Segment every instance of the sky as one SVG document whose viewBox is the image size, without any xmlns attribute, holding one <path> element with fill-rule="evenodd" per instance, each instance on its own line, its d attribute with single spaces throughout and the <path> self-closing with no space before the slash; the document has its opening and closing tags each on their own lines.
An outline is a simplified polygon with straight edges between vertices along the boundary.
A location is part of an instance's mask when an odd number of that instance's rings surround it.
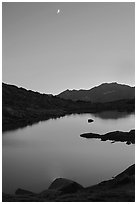
<svg viewBox="0 0 137 204">
<path fill-rule="evenodd" d="M 107 3 L 87 2 L 68 2 L 64 3 L 50 2 L 2 2 L 2 81 L 6 83 L 15 85 L 43 93 L 58 94 L 67 89 L 88 89 L 105 82 L 115 82 L 123 84 L 127 84 L 133 86 L 135 85 L 135 13 L 134 8 L 135 4 L 132 2 L 111 2 Z"/>
</svg>

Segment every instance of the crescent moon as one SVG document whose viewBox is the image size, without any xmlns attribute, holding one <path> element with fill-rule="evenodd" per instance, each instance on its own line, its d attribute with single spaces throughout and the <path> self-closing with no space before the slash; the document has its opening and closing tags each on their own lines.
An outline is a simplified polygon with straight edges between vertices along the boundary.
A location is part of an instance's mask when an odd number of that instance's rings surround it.
<svg viewBox="0 0 137 204">
<path fill-rule="evenodd" d="M 58 15 L 60 13 L 60 9 L 58 9 L 57 12 Z"/>
</svg>

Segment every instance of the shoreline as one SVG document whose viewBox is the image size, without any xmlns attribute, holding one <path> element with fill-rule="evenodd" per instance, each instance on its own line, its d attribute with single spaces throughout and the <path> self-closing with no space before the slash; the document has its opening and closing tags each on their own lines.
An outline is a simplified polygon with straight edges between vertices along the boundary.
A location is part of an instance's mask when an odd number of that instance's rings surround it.
<svg viewBox="0 0 137 204">
<path fill-rule="evenodd" d="M 108 140 L 112 142 L 110 143 L 121 142 L 126 142 L 127 145 L 134 144 L 135 144 L 135 130 L 130 130 L 129 132 L 117 131 L 109 132 L 105 134 L 99 135 L 101 134 L 91 133 L 85 133 L 80 135 L 80 137 L 82 137 L 88 139 L 101 139 L 101 141 L 106 141 Z"/>
<path fill-rule="evenodd" d="M 47 120 L 51 118 L 58 118 L 66 115 L 78 113 L 78 114 L 83 113 L 100 113 L 104 111 L 115 111 L 131 113 L 135 113 L 135 98 L 129 99 L 125 99 L 117 100 L 101 103 L 102 102 L 95 103 L 88 101 L 75 101 L 62 99 L 59 97 L 51 95 L 43 94 L 22 88 L 19 88 L 15 86 L 2 83 L 2 131 L 4 132 L 8 130 L 14 130 L 17 128 L 24 127 L 28 125 L 31 125 L 37 122 Z"/>
<path fill-rule="evenodd" d="M 54 119 L 62 117 L 68 115 L 72 114 L 93 113 L 100 113 L 104 111 L 115 111 L 131 113 L 135 113 L 135 99 L 124 99 L 122 100 L 103 103 L 94 103 L 82 101 L 74 101 L 62 99 L 58 97 L 50 95 L 42 94 L 14 86 L 2 84 L 2 93 L 3 97 L 2 102 L 2 131 L 5 132 L 10 130 L 14 130 L 38 123 L 40 121 L 45 121 L 49 119 Z M 14 195 L 3 193 L 2 198 L 3 202 L 19 202 L 21 201 L 28 202 L 61 201 L 77 201 L 81 202 L 88 201 L 100 202 L 125 201 L 129 202 L 135 200 L 135 165 L 133 165 L 118 175 L 108 181 L 104 181 L 98 184 L 84 188 L 84 187 L 77 183 L 64 178 L 58 178 L 51 184 L 49 188 L 45 190 L 40 193 L 34 193 L 27 190 L 21 189 L 17 189 Z M 104 138 L 104 135 L 98 135 L 94 136 L 104 141 L 109 140 L 115 141 L 119 141 L 119 138 L 122 133 L 115 132 L 112 139 L 112 132 L 107 134 L 107 138 Z M 125 142 L 129 143 L 135 144 L 135 134 L 134 130 L 131 131 L 134 136 Z M 117 139 L 115 134 L 119 134 L 118 135 Z"/>
<path fill-rule="evenodd" d="M 100 113 L 106 111 L 106 110 L 97 111 L 97 110 L 92 111 L 86 110 L 88 111 L 84 110 L 69 111 L 61 110 L 53 110 L 50 112 L 46 112 L 45 110 L 45 113 L 41 115 L 37 115 L 36 117 L 30 115 L 28 116 L 26 115 L 25 117 L 21 118 L 11 118 L 13 117 L 4 118 L 4 116 L 2 116 L 2 133 L 7 132 L 5 131 L 15 130 L 21 128 L 27 127 L 28 126 L 32 126 L 32 125 L 37 123 L 41 121 L 46 121 L 50 119 L 55 119 L 69 115 L 74 114 L 87 114 L 95 114 Z M 128 114 L 136 113 L 134 111 L 132 112 L 124 111 L 125 112 Z M 110 111 L 119 111 L 117 110 L 107 110 Z M 123 110 L 122 112 L 123 114 Z"/>
</svg>

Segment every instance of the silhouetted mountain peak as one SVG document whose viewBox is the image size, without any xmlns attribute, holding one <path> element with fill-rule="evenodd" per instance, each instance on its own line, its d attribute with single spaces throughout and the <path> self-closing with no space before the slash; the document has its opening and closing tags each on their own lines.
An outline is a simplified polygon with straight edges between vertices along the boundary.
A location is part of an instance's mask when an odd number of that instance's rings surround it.
<svg viewBox="0 0 137 204">
<path fill-rule="evenodd" d="M 58 95 L 61 98 L 74 100 L 73 101 L 81 100 L 83 101 L 100 102 L 106 102 L 118 100 L 125 99 L 130 99 L 135 97 L 135 92 L 134 87 L 130 87 L 129 85 L 121 84 L 116 83 L 118 82 L 113 82 L 111 83 L 102 83 L 101 85 L 97 86 L 94 87 L 88 90 L 82 90 L 84 89 L 76 90 L 67 90 L 63 92 Z"/>
</svg>

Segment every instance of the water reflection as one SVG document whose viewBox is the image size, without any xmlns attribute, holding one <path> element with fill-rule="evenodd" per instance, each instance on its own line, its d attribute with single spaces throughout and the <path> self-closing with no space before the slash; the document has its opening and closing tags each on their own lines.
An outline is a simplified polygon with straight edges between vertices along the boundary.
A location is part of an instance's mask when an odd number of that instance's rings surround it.
<svg viewBox="0 0 137 204">
<path fill-rule="evenodd" d="M 92 114 L 96 117 L 98 117 L 104 119 L 117 119 L 122 118 L 129 117 L 129 115 L 134 115 L 134 113 L 128 114 L 130 113 L 125 112 L 111 111 L 103 111 L 103 112 Z"/>
<path fill-rule="evenodd" d="M 86 140 L 80 137 L 80 133 L 89 132 L 104 133 L 115 130 L 119 130 L 128 131 L 134 128 L 134 124 L 135 118 L 133 114 L 117 119 L 105 119 L 93 114 L 84 114 L 80 115 L 76 114 L 67 116 L 54 120 L 50 119 L 50 120 L 41 122 L 31 126 L 14 131 L 10 131 L 3 134 L 3 170 L 2 174 L 3 180 L 3 191 L 9 193 L 13 193 L 18 187 L 30 190 L 35 192 L 39 192 L 47 188 L 53 180 L 58 177 L 63 177 L 74 180 L 85 186 L 92 185 L 97 183 L 103 180 L 108 179 L 122 171 L 132 164 L 134 163 L 134 145 L 129 146 L 123 143 L 117 143 L 111 144 L 111 142 L 102 142 L 99 140 Z M 94 119 L 93 123 L 88 124 L 88 118 Z"/>
</svg>

